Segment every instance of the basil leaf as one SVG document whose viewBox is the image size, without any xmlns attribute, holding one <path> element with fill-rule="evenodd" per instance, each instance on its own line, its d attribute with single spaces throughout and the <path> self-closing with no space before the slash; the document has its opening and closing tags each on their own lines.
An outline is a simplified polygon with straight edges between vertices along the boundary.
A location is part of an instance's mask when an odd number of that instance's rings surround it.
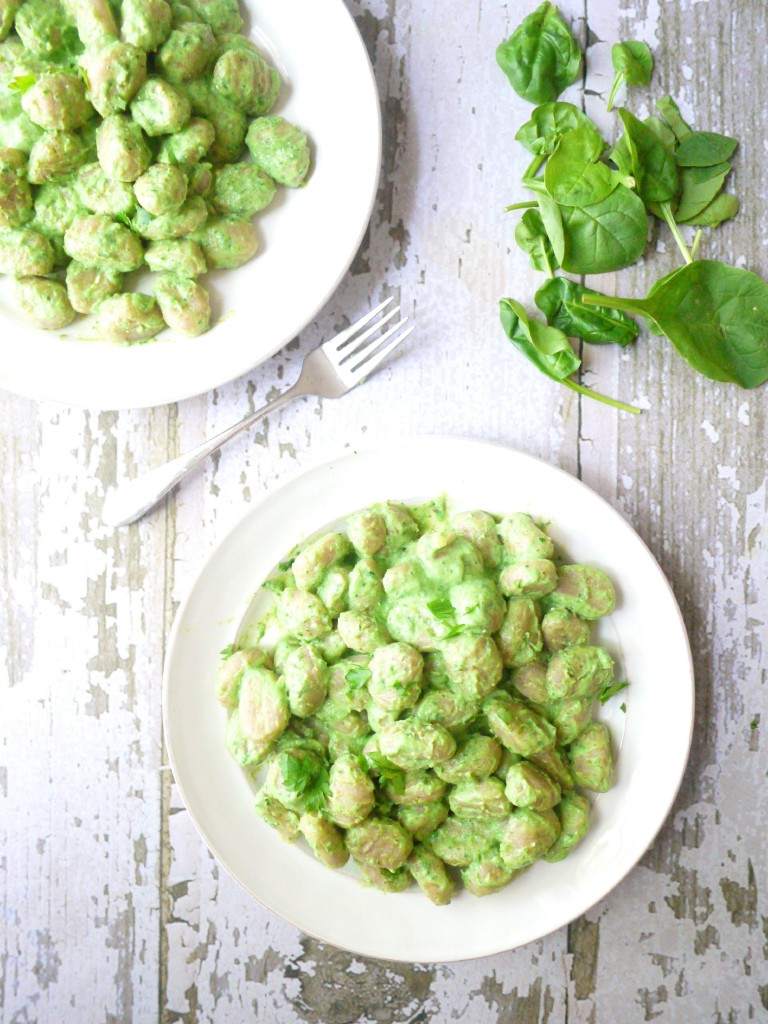
<svg viewBox="0 0 768 1024">
<path fill-rule="evenodd" d="M 496 53 L 497 62 L 515 90 L 523 98 L 537 105 L 555 100 L 564 89 L 575 81 L 578 75 L 581 61 L 581 51 L 554 4 L 545 2 L 522 21 L 509 38 L 498 47 Z"/>
<path fill-rule="evenodd" d="M 647 44 L 641 41 L 628 41 L 613 45 L 611 54 L 613 66 L 616 72 L 607 103 L 607 110 L 611 111 L 615 96 L 622 84 L 635 85 L 648 85 L 653 69 L 653 57 Z"/>
<path fill-rule="evenodd" d="M 552 244 L 548 236 L 539 209 L 526 211 L 515 230 L 515 239 L 519 247 L 529 255 L 531 264 L 533 268 L 551 277 L 554 270 L 558 268 L 559 264 L 553 250 Z"/>
<path fill-rule="evenodd" d="M 740 205 L 738 198 L 728 193 L 720 193 L 703 211 L 683 222 L 690 225 L 700 227 L 715 227 L 727 220 L 734 218 L 738 212 Z"/>
<path fill-rule="evenodd" d="M 577 275 L 605 273 L 628 266 L 641 256 L 647 240 L 648 222 L 643 201 L 632 191 L 621 184 L 602 202 L 585 207 L 558 207 L 561 216 L 564 241 L 564 252 L 560 260 L 563 270 Z M 557 247 L 550 233 L 556 255 Z"/>
<path fill-rule="evenodd" d="M 600 293 L 562 277 L 558 277 L 545 282 L 535 294 L 535 303 L 545 315 L 550 326 L 556 327 L 567 335 L 594 344 L 616 344 L 623 348 L 632 343 L 638 335 L 638 325 L 625 313 L 602 306 L 585 307 L 582 303 L 583 296 L 588 295 L 603 298 Z"/>
<path fill-rule="evenodd" d="M 602 144 L 602 151 L 607 148 L 598 131 L 589 118 L 577 106 L 566 102 L 558 101 L 540 105 L 534 109 L 529 120 L 518 131 L 515 137 L 532 155 L 550 155 L 556 147 L 560 139 L 565 133 L 577 128 L 583 128 L 592 132 Z"/>
<path fill-rule="evenodd" d="M 548 194 L 559 204 L 567 206 L 588 206 L 605 199 L 620 184 L 620 177 L 605 164 L 598 161 L 604 149 L 603 140 L 588 127 L 580 127 L 564 134 L 548 162 L 543 177 Z"/>
<path fill-rule="evenodd" d="M 637 192 L 646 205 L 671 201 L 676 197 L 679 186 L 678 174 L 674 154 L 660 140 L 650 127 L 637 119 L 630 111 L 622 107 L 617 110 L 624 126 L 627 150 L 630 159 L 631 173 L 635 180 Z"/>
<path fill-rule="evenodd" d="M 678 141 L 681 142 L 688 136 L 692 134 L 692 130 L 683 119 L 676 103 L 670 96 L 665 96 L 657 102 L 656 106 L 659 111 Z"/>
<path fill-rule="evenodd" d="M 710 379 L 737 384 L 744 388 L 756 387 L 768 380 L 768 283 L 751 272 L 715 261 L 695 260 L 656 283 L 643 300 L 603 298 L 601 304 L 650 319 L 666 336 L 681 356 L 697 371 Z M 589 296 L 585 296 L 585 304 L 594 305 Z"/>
<path fill-rule="evenodd" d="M 717 133 L 698 131 L 694 131 L 683 139 L 675 153 L 676 163 L 681 167 L 710 167 L 730 159 L 738 145 L 737 140 Z"/>
</svg>

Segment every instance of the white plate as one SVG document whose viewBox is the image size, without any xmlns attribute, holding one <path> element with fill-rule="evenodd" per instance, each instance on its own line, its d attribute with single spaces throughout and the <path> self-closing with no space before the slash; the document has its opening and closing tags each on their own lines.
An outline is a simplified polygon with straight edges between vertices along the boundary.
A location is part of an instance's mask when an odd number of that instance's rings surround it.
<svg viewBox="0 0 768 1024">
<path fill-rule="evenodd" d="M 170 761 L 182 796 L 195 824 L 215 856 L 249 893 L 304 932 L 360 954 L 394 960 L 443 962 L 489 955 L 525 944 L 569 922 L 607 894 L 638 861 L 665 820 L 681 781 L 690 745 L 693 714 L 693 674 L 686 632 L 673 593 L 651 553 L 622 517 L 584 484 L 565 473 L 520 452 L 469 440 L 421 437 L 341 456 L 295 476 L 254 506 L 212 553 L 179 611 L 171 635 L 164 679 L 164 721 Z M 433 907 L 418 890 L 392 896 L 360 885 L 353 869 L 335 872 L 321 866 L 302 844 L 288 845 L 256 817 L 250 783 L 223 746 L 226 714 L 213 697 L 219 651 L 232 642 L 260 583 L 296 542 L 351 512 L 383 499 L 418 500 L 445 493 L 453 510 L 481 508 L 494 512 L 526 511 L 550 523 L 552 538 L 571 558 L 604 567 L 616 583 L 620 601 L 600 635 L 630 680 L 624 715 L 616 698 L 605 708 L 615 743 L 620 744 L 617 786 L 593 802 L 592 829 L 579 848 L 561 864 L 537 864 L 500 893 L 480 900 L 462 891 L 448 907 Z"/>
<path fill-rule="evenodd" d="M 343 0 L 247 0 L 240 5 L 250 20 L 251 35 L 273 58 L 285 82 L 276 111 L 306 129 L 313 147 L 313 170 L 305 188 L 280 190 L 272 208 L 255 218 L 263 250 L 240 269 L 207 275 L 215 316 L 221 318 L 211 331 L 195 339 L 180 339 L 165 331 L 154 343 L 126 346 L 76 338 L 95 336 L 92 316 L 61 332 L 45 332 L 27 325 L 14 313 L 9 280 L 0 278 L 0 386 L 26 396 L 103 409 L 156 406 L 205 392 L 244 373 L 277 351 L 305 326 L 332 295 L 354 257 L 368 223 L 378 183 L 381 147 L 379 96 L 365 47 Z"/>
</svg>

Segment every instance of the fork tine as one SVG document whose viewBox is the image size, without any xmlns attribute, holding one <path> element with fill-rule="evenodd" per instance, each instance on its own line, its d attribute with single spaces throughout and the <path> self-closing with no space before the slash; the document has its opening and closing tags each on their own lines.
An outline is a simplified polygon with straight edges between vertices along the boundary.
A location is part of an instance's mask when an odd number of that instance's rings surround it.
<svg viewBox="0 0 768 1024">
<path fill-rule="evenodd" d="M 390 296 L 354 323 L 330 340 L 322 345 L 323 350 L 338 352 L 357 331 L 368 323 L 384 309 L 388 305 L 394 300 L 394 296 Z"/>
<path fill-rule="evenodd" d="M 359 336 L 349 343 L 348 348 L 341 352 L 336 353 L 341 356 L 341 364 L 347 363 L 351 359 L 360 355 L 367 350 L 373 345 L 377 345 L 381 343 L 382 339 L 381 337 L 372 341 L 369 340 L 388 322 L 400 312 L 400 307 L 398 306 L 391 310 Z"/>
<path fill-rule="evenodd" d="M 354 375 L 360 374 L 367 376 L 381 364 L 393 350 L 406 340 L 415 329 L 415 325 L 412 325 L 393 339 L 383 348 L 363 358 L 363 360 L 351 368 L 350 372 Z M 408 320 L 404 319 L 388 331 L 380 340 L 381 343 L 391 337 Z"/>
</svg>

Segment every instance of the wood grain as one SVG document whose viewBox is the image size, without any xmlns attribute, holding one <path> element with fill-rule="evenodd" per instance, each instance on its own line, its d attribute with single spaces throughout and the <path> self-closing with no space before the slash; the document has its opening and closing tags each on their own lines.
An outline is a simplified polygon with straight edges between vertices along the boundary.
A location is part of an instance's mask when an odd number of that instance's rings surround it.
<svg viewBox="0 0 768 1024">
<path fill-rule="evenodd" d="M 765 389 L 748 393 L 697 378 L 663 340 L 644 335 L 632 351 L 589 350 L 584 381 L 648 409 L 638 418 L 620 415 L 557 387 L 524 365 L 499 333 L 496 302 L 508 293 L 531 305 L 537 278 L 513 243 L 514 221 L 501 210 L 517 197 L 526 154 L 512 139 L 530 108 L 507 87 L 492 55 L 523 14 L 520 5 L 452 0 L 348 0 L 374 63 L 384 114 L 384 168 L 370 231 L 337 294 L 296 342 L 245 378 L 177 406 L 122 414 L 72 410 L 2 394 L 0 612 L 3 741 L 0 759 L 3 931 L 0 1008 L 2 1024 L 63 1021 L 307 1024 L 417 1024 L 458 1020 L 473 1024 L 742 1023 L 767 1019 L 765 711 L 768 568 Z M 175 609 L 208 551 L 246 507 L 290 471 L 321 453 L 397 432 L 454 433 L 515 445 L 581 476 L 634 524 L 672 582 L 690 633 L 697 678 L 696 728 L 690 765 L 672 814 L 640 864 L 615 891 L 571 926 L 516 951 L 473 963 L 408 967 L 358 958 L 306 938 L 243 895 L 200 842 L 164 764 L 159 700 L 164 647 Z M 704 251 L 767 275 L 764 165 L 768 122 L 761 86 L 768 36 L 763 4 L 722 0 L 570 0 L 559 4 L 587 49 L 587 80 L 568 94 L 610 131 L 602 106 L 610 81 L 610 43 L 620 38 L 644 38 L 655 51 L 653 87 L 632 91 L 625 102 L 641 114 L 668 91 L 698 127 L 730 132 L 741 140 L 733 186 L 744 203 L 737 220 L 703 239 Z M 343 401 L 300 400 L 233 442 L 199 471 L 157 513 L 127 530 L 111 531 L 99 523 L 104 488 L 189 448 L 257 406 L 294 377 L 308 349 L 390 292 L 414 315 L 419 330 L 385 370 Z M 656 227 L 643 264 L 598 283 L 623 294 L 639 294 L 677 261 L 666 229 Z"/>
</svg>

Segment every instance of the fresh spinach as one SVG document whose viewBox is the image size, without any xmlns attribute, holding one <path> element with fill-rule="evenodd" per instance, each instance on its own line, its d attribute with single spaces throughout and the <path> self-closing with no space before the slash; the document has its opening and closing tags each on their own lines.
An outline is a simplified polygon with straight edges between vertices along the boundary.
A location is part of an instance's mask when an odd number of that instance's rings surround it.
<svg viewBox="0 0 768 1024">
<path fill-rule="evenodd" d="M 582 126 L 568 132 L 562 136 L 557 147 L 549 159 L 544 175 L 544 182 L 548 193 L 558 203 L 565 206 L 587 206 L 599 202 L 608 197 L 621 181 L 621 177 L 598 159 L 604 150 L 604 142 L 590 128 Z"/>
<path fill-rule="evenodd" d="M 516 132 L 515 139 L 534 155 L 550 155 L 555 149 L 561 137 L 567 132 L 580 128 L 590 131 L 602 144 L 601 154 L 606 147 L 592 121 L 577 107 L 570 103 L 559 101 L 541 104 L 534 109 L 529 120 Z"/>
<path fill-rule="evenodd" d="M 649 47 L 643 41 L 628 41 L 616 44 L 612 48 L 612 63 L 616 72 L 607 103 L 607 109 L 610 113 L 616 95 L 622 84 L 635 85 L 648 85 L 653 69 L 653 59 Z"/>
<path fill-rule="evenodd" d="M 730 163 L 726 162 L 709 167 L 681 167 L 680 172 L 680 196 L 674 214 L 678 223 L 689 222 L 710 205 L 721 190 L 725 180 L 731 169 Z"/>
<path fill-rule="evenodd" d="M 505 298 L 500 301 L 500 315 L 502 326 L 508 338 L 523 355 L 546 376 L 576 392 L 624 411 L 639 413 L 638 409 L 595 392 L 569 379 L 580 367 L 581 361 L 575 353 L 566 336 L 561 330 L 546 325 L 537 320 L 529 318 L 523 306 L 513 299 Z"/>
<path fill-rule="evenodd" d="M 715 261 L 696 260 L 657 282 L 644 300 L 601 298 L 599 303 L 632 314 L 641 315 L 654 323 L 686 361 L 698 372 L 713 380 L 735 383 L 744 388 L 756 387 L 768 380 L 768 283 L 751 272 Z M 585 305 L 597 305 L 589 296 L 584 296 Z"/>
<path fill-rule="evenodd" d="M 655 115 L 652 115 L 644 119 L 643 123 L 647 126 L 668 149 L 674 151 L 677 141 L 676 137 L 670 128 Z"/>
<path fill-rule="evenodd" d="M 599 305 L 586 308 L 582 300 L 585 295 L 595 296 L 597 300 L 603 298 L 600 293 L 563 277 L 557 277 L 545 282 L 535 293 L 535 303 L 545 315 L 549 325 L 557 328 L 570 337 L 576 337 L 592 344 L 616 344 L 623 348 L 632 343 L 638 335 L 638 325 L 623 312 Z"/>
<path fill-rule="evenodd" d="M 564 241 L 564 253 L 559 259 L 563 270 L 577 275 L 605 273 L 623 268 L 635 262 L 642 254 L 647 239 L 648 223 L 643 202 L 637 195 L 623 184 L 619 184 L 604 201 L 585 207 L 558 207 L 562 222 Z M 556 255 L 559 249 L 550 235 Z"/>
<path fill-rule="evenodd" d="M 533 268 L 551 277 L 559 265 L 553 250 L 552 244 L 548 236 L 539 209 L 533 209 L 525 212 L 515 231 L 515 239 L 519 247 L 529 255 L 531 264 Z"/>
<path fill-rule="evenodd" d="M 692 134 L 692 130 L 688 124 L 684 121 L 677 105 L 671 96 L 665 96 L 657 102 L 656 106 L 669 128 L 675 136 L 678 142 L 682 142 L 687 137 Z"/>
<path fill-rule="evenodd" d="M 730 159 L 738 145 L 737 140 L 717 133 L 698 131 L 693 131 L 680 142 L 675 154 L 676 163 L 681 167 L 710 167 Z"/>
<path fill-rule="evenodd" d="M 738 198 L 728 193 L 721 193 L 701 212 L 685 221 L 686 224 L 699 227 L 715 227 L 727 220 L 734 218 L 738 212 L 740 205 Z"/>
<path fill-rule="evenodd" d="M 496 49 L 496 60 L 519 96 L 536 104 L 556 100 L 562 91 L 577 79 L 581 62 L 581 51 L 554 4 L 546 1 L 522 21 L 509 38 Z"/>
<path fill-rule="evenodd" d="M 675 198 L 679 187 L 678 173 L 674 155 L 664 144 L 649 126 L 640 121 L 628 109 L 621 107 L 618 112 L 624 128 L 625 152 L 629 159 L 629 167 L 621 166 L 620 170 L 633 176 L 638 194 L 646 205 L 668 202 Z M 626 158 L 622 152 L 622 164 Z"/>
</svg>

